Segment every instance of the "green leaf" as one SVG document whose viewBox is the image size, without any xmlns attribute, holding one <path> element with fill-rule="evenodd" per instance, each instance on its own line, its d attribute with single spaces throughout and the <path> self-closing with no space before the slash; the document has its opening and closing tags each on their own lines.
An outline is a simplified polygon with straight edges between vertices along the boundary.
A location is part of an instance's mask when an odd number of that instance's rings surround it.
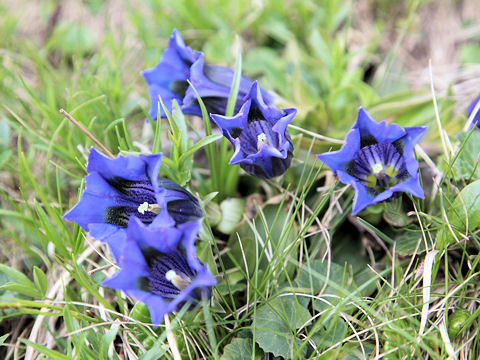
<svg viewBox="0 0 480 360">
<path fill-rule="evenodd" d="M 345 271 L 344 267 L 331 261 L 330 266 L 329 267 L 328 261 L 314 260 L 308 264 L 304 264 L 299 270 L 294 282 L 299 288 L 309 289 L 311 294 L 317 294 L 323 288 L 328 276 L 328 281 L 329 283 L 325 289 L 324 293 L 335 294 L 344 286 Z M 349 291 L 346 287 L 344 291 Z"/>
<path fill-rule="evenodd" d="M 10 334 L 4 334 L 6 335 L 2 335 L 0 338 L 0 346 L 2 345 Z"/>
<path fill-rule="evenodd" d="M 209 270 L 211 271 L 214 276 L 218 275 L 218 271 L 213 252 L 210 242 L 206 241 L 201 241 L 203 242 L 200 242 L 197 248 L 197 256 L 200 261 L 208 266 Z"/>
<path fill-rule="evenodd" d="M 409 224 L 411 220 L 406 214 L 403 210 L 402 205 L 401 199 L 395 199 L 393 200 L 382 204 L 384 209 L 383 216 L 384 220 L 388 222 L 391 225 L 395 227 L 402 228 Z"/>
<path fill-rule="evenodd" d="M 0 169 L 7 163 L 10 158 L 12 154 L 12 152 L 10 149 L 6 149 L 0 153 Z"/>
<path fill-rule="evenodd" d="M 414 254 L 416 249 L 417 249 L 416 253 L 419 254 L 425 250 L 425 244 L 422 238 L 422 234 L 420 232 L 408 231 L 404 231 L 402 230 L 398 238 L 395 239 L 396 243 L 395 252 L 403 256 L 408 256 Z"/>
<path fill-rule="evenodd" d="M 25 275 L 21 272 L 19 271 L 9 267 L 3 264 L 0 264 L 0 272 L 2 272 L 8 276 L 13 280 L 20 284 L 28 287 L 35 288 L 35 286 L 31 280 Z"/>
<path fill-rule="evenodd" d="M 474 131 L 471 133 L 461 133 L 457 136 L 459 140 L 463 146 L 459 151 L 458 157 L 454 164 L 454 168 L 457 172 L 458 178 L 464 178 L 468 179 L 472 178 L 476 180 L 480 178 L 480 132 Z"/>
<path fill-rule="evenodd" d="M 255 357 L 253 357 L 252 350 L 253 347 L 252 340 L 248 338 L 234 338 L 231 343 L 225 346 L 223 355 L 219 358 L 222 360 L 242 360 L 259 359 L 263 356 L 263 352 L 258 348 L 255 352 Z"/>
<path fill-rule="evenodd" d="M 108 350 L 111 344 L 117 335 L 117 334 L 119 330 L 119 324 L 115 323 L 111 325 L 111 329 L 102 336 L 100 344 L 101 345 L 100 350 L 100 359 L 104 359 L 107 360 L 109 359 L 108 354 Z"/>
<path fill-rule="evenodd" d="M 265 252 L 271 252 L 272 256 L 272 261 L 271 266 L 288 258 L 296 258 L 296 254 L 298 250 L 298 242 L 295 244 L 296 230 L 295 226 L 287 227 L 291 219 L 285 208 L 280 205 L 268 205 L 263 208 L 261 213 L 252 221 L 255 226 L 255 231 L 253 231 L 251 225 L 246 222 L 242 222 L 241 224 L 230 237 L 228 243 L 228 248 L 232 251 L 226 252 L 225 261 L 228 268 L 233 261 L 235 265 L 245 269 L 243 257 L 244 253 L 247 260 L 248 273 L 252 274 L 257 266 L 256 263 L 260 259 L 258 266 L 260 270 L 267 268 L 269 264 Z M 294 262 L 289 262 L 286 267 L 287 272 L 292 276 L 296 268 Z M 257 246 L 260 256 L 257 255 L 256 250 Z M 265 247 L 260 244 L 263 243 Z"/>
<path fill-rule="evenodd" d="M 35 266 L 33 270 L 34 280 L 36 286 L 43 296 L 45 296 L 48 288 L 48 282 L 47 278 L 45 274 L 41 269 L 36 266 Z"/>
<path fill-rule="evenodd" d="M 39 352 L 44 355 L 49 359 L 56 360 L 73 360 L 72 358 L 58 352 L 37 344 L 26 339 L 20 339 L 21 341 L 27 345 L 32 347 Z"/>
<path fill-rule="evenodd" d="M 312 335 L 312 339 L 318 348 L 327 348 L 337 343 L 342 340 L 347 332 L 347 326 L 345 322 L 338 314 L 335 314 L 324 321 L 321 319 L 317 321 L 314 328 L 316 329 L 315 333 Z"/>
<path fill-rule="evenodd" d="M 234 111 L 237 100 L 240 84 L 242 69 L 242 56 L 240 43 L 240 39 L 238 36 L 236 39 L 237 46 L 238 44 L 237 51 L 235 69 L 234 77 L 227 104 L 226 112 L 225 116 L 232 116 Z"/>
<path fill-rule="evenodd" d="M 173 120 L 175 123 L 176 127 L 180 133 L 182 148 L 187 150 L 188 146 L 189 140 L 188 132 L 184 116 L 177 101 L 174 99 L 172 102 L 172 116 Z"/>
<path fill-rule="evenodd" d="M 183 162 L 191 156 L 197 151 L 203 147 L 220 139 L 224 136 L 223 135 L 217 134 L 215 135 L 210 135 L 205 137 L 201 140 L 199 141 L 191 147 L 181 155 L 178 161 L 178 163 L 182 163 Z"/>
<path fill-rule="evenodd" d="M 58 50 L 66 56 L 70 56 L 76 54 L 82 54 L 93 51 L 97 42 L 97 34 L 93 32 L 93 30 L 87 26 L 81 24 L 71 23 L 65 24 L 56 28 L 54 33 L 47 43 L 47 48 Z"/>
<path fill-rule="evenodd" d="M 299 328 L 312 317 L 307 308 L 301 305 L 292 297 L 278 297 L 261 306 L 257 310 L 255 320 L 255 339 L 259 346 L 266 352 L 270 352 L 277 356 L 281 356 L 287 359 L 294 357 L 299 359 L 298 348 L 300 340 L 296 336 L 295 330 Z M 303 350 L 307 351 L 304 346 Z"/>
<path fill-rule="evenodd" d="M 235 228 L 239 224 L 242 219 L 245 208 L 245 200 L 237 198 L 230 198 L 222 201 L 220 205 L 222 217 L 218 225 L 217 226 L 217 230 L 225 234 L 231 234 Z"/>
<path fill-rule="evenodd" d="M 480 224 L 480 180 L 477 180 L 464 188 L 455 199 L 451 207 L 448 209 L 447 214 L 450 224 L 455 229 L 463 233 L 476 229 Z M 468 223 L 468 229 L 466 228 Z"/>
</svg>

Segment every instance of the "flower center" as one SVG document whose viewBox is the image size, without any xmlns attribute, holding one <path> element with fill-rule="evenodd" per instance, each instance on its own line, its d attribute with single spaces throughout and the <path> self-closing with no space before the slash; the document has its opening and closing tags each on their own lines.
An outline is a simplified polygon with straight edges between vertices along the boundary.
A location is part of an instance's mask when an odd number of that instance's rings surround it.
<svg viewBox="0 0 480 360">
<path fill-rule="evenodd" d="M 197 274 L 195 270 L 191 268 L 185 256 L 177 251 L 169 253 L 162 253 L 155 249 L 150 248 L 141 249 L 147 262 L 149 275 L 147 277 L 150 290 L 152 293 L 166 297 L 172 298 L 176 296 L 182 291 L 188 287 Z"/>
<path fill-rule="evenodd" d="M 160 212 L 160 208 L 158 204 L 149 204 L 148 202 L 144 202 L 138 206 L 137 210 L 140 214 L 144 215 L 145 211 L 149 211 L 155 213 L 155 214 L 159 214 Z"/>
<path fill-rule="evenodd" d="M 175 272 L 175 270 L 170 270 L 165 274 L 165 278 L 173 284 L 177 289 L 182 290 L 183 290 L 188 287 L 188 286 L 191 282 L 191 279 L 188 278 L 186 279 Z"/>
<path fill-rule="evenodd" d="M 365 146 L 358 151 L 354 160 L 354 171 L 353 175 L 365 184 L 369 188 L 374 188 L 377 192 L 381 192 L 399 182 L 406 174 L 406 170 L 405 163 L 402 156 L 393 145 L 389 144 L 376 144 Z"/>
<path fill-rule="evenodd" d="M 382 172 L 384 169 L 384 165 L 381 163 L 377 163 L 373 165 L 371 169 L 374 174 L 378 174 Z"/>
<path fill-rule="evenodd" d="M 261 148 L 261 147 L 269 144 L 267 137 L 265 133 L 259 133 L 261 134 L 257 135 L 257 148 L 259 152 Z"/>
<path fill-rule="evenodd" d="M 246 128 L 242 130 L 239 136 L 240 144 L 241 148 L 246 156 L 247 155 L 255 154 L 261 150 L 265 145 L 270 145 L 275 146 L 275 144 L 278 144 L 278 135 L 272 129 L 272 125 L 269 121 L 265 120 L 250 120 Z"/>
<path fill-rule="evenodd" d="M 143 180 L 135 181 L 129 180 L 119 177 L 104 179 L 118 192 L 118 196 L 115 200 L 115 205 L 109 207 L 105 210 L 104 221 L 107 223 L 127 228 L 129 220 L 132 216 L 136 216 L 145 224 L 150 224 L 158 213 L 160 209 L 157 209 L 155 193 L 150 180 Z"/>
</svg>

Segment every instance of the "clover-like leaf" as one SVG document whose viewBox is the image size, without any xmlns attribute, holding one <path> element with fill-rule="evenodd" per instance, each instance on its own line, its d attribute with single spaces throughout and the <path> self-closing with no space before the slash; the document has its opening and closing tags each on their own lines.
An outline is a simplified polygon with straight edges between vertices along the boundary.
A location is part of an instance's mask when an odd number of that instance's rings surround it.
<svg viewBox="0 0 480 360">
<path fill-rule="evenodd" d="M 307 308 L 301 305 L 292 297 L 278 297 L 259 307 L 256 313 L 255 324 L 255 339 L 258 345 L 266 352 L 270 352 L 277 356 L 281 356 L 286 359 L 292 358 L 295 353 L 298 359 L 299 351 L 301 341 L 296 335 L 295 330 L 301 327 L 311 316 Z M 302 356 L 305 355 L 306 348 L 304 347 L 301 352 Z"/>
</svg>

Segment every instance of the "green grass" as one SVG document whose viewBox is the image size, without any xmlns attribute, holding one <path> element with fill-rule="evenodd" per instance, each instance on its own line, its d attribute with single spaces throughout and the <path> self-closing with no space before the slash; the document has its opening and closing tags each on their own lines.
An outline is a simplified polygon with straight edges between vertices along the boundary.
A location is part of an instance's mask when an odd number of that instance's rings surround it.
<svg viewBox="0 0 480 360">
<path fill-rule="evenodd" d="M 368 35 L 359 45 L 352 40 L 362 29 L 354 1 L 178 1 L 106 2 L 91 0 L 61 9 L 58 23 L 52 18 L 57 2 L 49 1 L 16 7 L 0 4 L 0 236 L 2 240 L 0 275 L 0 357 L 7 359 L 31 358 L 37 353 L 48 359 L 173 359 L 180 358 L 263 359 L 283 358 L 342 359 L 467 359 L 480 357 L 479 327 L 480 215 L 477 133 L 459 134 L 467 118 L 454 90 L 431 92 L 429 82 L 414 92 L 401 77 L 407 72 L 396 63 L 397 53 L 424 11 L 425 1 L 379 1 Z M 78 199 L 84 184 L 88 149 L 95 144 L 58 111 L 63 107 L 112 153 L 164 151 L 161 173 L 197 193 L 207 214 L 197 244 L 199 257 L 219 279 L 210 299 L 192 310 L 184 308 L 169 316 L 170 325 L 152 326 L 146 306 L 99 284 L 117 270 L 106 246 L 89 237 L 77 225 L 61 219 Z M 138 72 L 157 63 L 173 28 L 177 28 L 191 47 L 205 52 L 207 61 L 239 69 L 282 97 L 281 106 L 299 109 L 290 131 L 296 152 L 290 170 L 280 178 L 263 182 L 228 164 L 231 149 L 209 127 L 209 122 L 182 116 L 178 111 L 162 123 L 145 122 L 149 106 L 148 88 Z M 339 183 L 314 155 L 337 147 L 353 123 L 360 104 L 378 120 L 393 120 L 403 126 L 430 126 L 418 152 L 426 200 L 406 196 L 351 217 L 353 191 Z M 393 45 L 385 50 L 383 35 L 391 28 L 399 29 Z M 469 52 L 461 52 L 465 63 L 478 44 L 478 36 L 465 44 Z M 393 20 L 389 11 L 395 3 L 400 16 Z M 373 64 L 376 74 L 369 80 L 365 70 Z M 22 13 L 38 15 L 27 25 Z"/>
</svg>

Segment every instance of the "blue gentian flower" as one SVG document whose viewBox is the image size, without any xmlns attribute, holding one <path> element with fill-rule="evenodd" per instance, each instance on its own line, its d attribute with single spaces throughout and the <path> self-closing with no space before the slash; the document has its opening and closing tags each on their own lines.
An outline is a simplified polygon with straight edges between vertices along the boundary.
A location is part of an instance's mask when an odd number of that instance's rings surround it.
<svg viewBox="0 0 480 360">
<path fill-rule="evenodd" d="M 424 198 L 424 193 L 419 181 L 418 170 L 418 163 L 414 156 L 414 147 L 425 133 L 427 127 L 407 127 L 403 129 L 397 124 L 387 125 L 386 121 L 377 123 L 366 110 L 360 107 L 355 124 L 347 135 L 344 145 L 337 151 L 317 155 L 319 159 L 329 166 L 342 183 L 351 185 L 355 191 L 352 213 L 356 214 L 367 207 L 390 198 L 397 192 L 407 192 L 419 198 Z"/>
<path fill-rule="evenodd" d="M 205 64 L 203 54 L 200 54 L 199 58 L 193 63 L 190 69 L 190 81 L 204 103 L 208 113 L 224 115 L 226 113 L 226 109 L 234 77 L 234 71 L 229 68 L 215 65 Z M 253 84 L 254 81 L 245 76 L 241 76 L 237 98 L 234 110 L 235 115 L 245 102 L 245 98 Z M 193 106 L 197 103 L 197 95 L 191 85 L 186 92 L 183 100 L 183 104 Z M 263 100 L 266 105 L 271 105 L 275 102 L 275 97 L 267 91 L 259 87 Z"/>
<path fill-rule="evenodd" d="M 144 70 L 142 74 L 148 84 L 148 89 L 152 104 L 149 113 L 153 120 L 157 118 L 159 95 L 167 109 L 171 111 L 173 98 L 177 101 L 183 113 L 193 115 L 202 116 L 201 110 L 197 101 L 197 95 L 187 81 L 191 82 L 202 99 L 209 113 L 225 114 L 229 95 L 234 76 L 234 71 L 228 68 L 204 63 L 204 56 L 202 52 L 196 51 L 185 45 L 184 41 L 177 30 L 173 30 L 168 47 L 163 53 L 160 62 L 153 68 Z M 234 114 L 238 111 L 243 104 L 243 99 L 254 81 L 242 75 L 240 83 Z M 275 96 L 265 90 L 261 89 L 265 103 L 272 104 L 275 100 Z M 160 117 L 166 117 L 161 106 Z"/>
<path fill-rule="evenodd" d="M 470 117 L 475 109 L 480 100 L 480 95 L 467 107 L 467 111 L 468 117 Z M 478 111 L 477 111 L 472 121 L 472 127 L 475 126 L 476 126 L 476 128 L 480 130 L 480 110 Z"/>
<path fill-rule="evenodd" d="M 65 214 L 64 218 L 77 223 L 94 238 L 107 243 L 115 259 L 118 259 L 126 238 L 126 228 L 131 218 L 136 217 L 146 225 L 159 226 L 173 226 L 192 221 L 198 221 L 204 217 L 197 199 L 187 191 L 171 180 L 158 178 L 162 158 L 162 154 L 142 155 L 120 155 L 113 159 L 104 155 L 95 149 L 91 147 L 86 171 L 90 173 L 85 180 L 85 187 L 80 200 L 72 209 Z"/>
<path fill-rule="evenodd" d="M 152 323 L 157 325 L 163 322 L 164 315 L 177 310 L 186 303 L 196 304 L 204 291 L 209 292 L 209 288 L 217 283 L 215 279 L 206 266 L 200 263 L 195 256 L 193 243 L 199 231 L 200 223 L 191 223 L 185 224 L 178 228 L 163 227 L 157 228 L 147 227 L 138 219 L 134 218 L 129 223 L 126 243 L 119 261 L 120 270 L 111 278 L 104 281 L 102 285 L 115 289 L 122 290 L 127 294 L 146 304 L 150 311 Z M 190 249 L 186 250 L 182 247 L 186 244 L 191 244 Z"/>
<path fill-rule="evenodd" d="M 234 145 L 234 153 L 229 164 L 238 164 L 250 174 L 263 179 L 271 178 L 283 174 L 290 165 L 293 154 L 293 147 L 287 127 L 294 117 L 297 111 L 293 108 L 280 110 L 265 103 L 258 83 L 254 81 L 239 112 L 233 117 L 212 114 L 210 118 L 222 129 L 223 135 Z"/>
<path fill-rule="evenodd" d="M 176 99 L 185 114 L 201 115 L 201 111 L 198 105 L 188 107 L 182 107 L 185 93 L 189 85 L 187 82 L 190 76 L 190 67 L 198 58 L 201 53 L 196 51 L 185 45 L 184 41 L 177 30 L 173 30 L 172 34 L 169 41 L 168 48 L 164 50 L 159 63 L 153 68 L 147 69 L 142 72 L 142 75 L 148 84 L 148 89 L 151 99 L 151 106 L 149 114 L 153 119 L 157 119 L 157 114 L 159 102 L 159 95 L 167 109 L 171 112 L 173 99 Z M 160 117 L 166 117 L 161 105 L 160 106 Z"/>
</svg>

